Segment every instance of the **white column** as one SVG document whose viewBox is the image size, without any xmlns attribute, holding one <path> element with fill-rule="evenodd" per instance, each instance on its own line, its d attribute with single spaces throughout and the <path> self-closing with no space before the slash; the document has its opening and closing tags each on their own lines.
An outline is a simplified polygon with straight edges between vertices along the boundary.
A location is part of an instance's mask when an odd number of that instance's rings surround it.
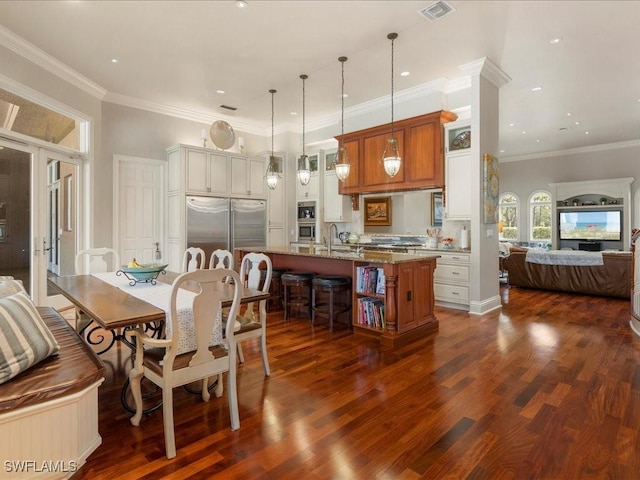
<svg viewBox="0 0 640 480">
<path fill-rule="evenodd" d="M 471 199 L 472 203 L 470 232 L 471 246 L 471 261 L 469 294 L 471 314 L 480 315 L 501 307 L 498 272 L 498 223 L 484 224 L 483 155 L 489 154 L 499 159 L 498 151 L 499 113 L 499 88 L 507 83 L 511 78 L 487 57 L 459 67 L 471 77 L 471 156 L 472 160 L 471 183 Z"/>
</svg>

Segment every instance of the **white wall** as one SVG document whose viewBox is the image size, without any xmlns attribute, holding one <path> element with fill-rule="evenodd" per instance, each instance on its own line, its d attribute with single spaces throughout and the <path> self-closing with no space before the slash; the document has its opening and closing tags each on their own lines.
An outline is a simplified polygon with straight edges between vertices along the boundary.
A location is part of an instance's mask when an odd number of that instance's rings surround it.
<svg viewBox="0 0 640 480">
<path fill-rule="evenodd" d="M 500 192 L 511 192 L 517 194 L 520 200 L 520 210 L 519 227 L 521 232 L 520 241 L 526 241 L 526 230 L 529 224 L 529 218 L 528 199 L 532 192 L 539 190 L 551 191 L 549 183 L 597 180 L 630 177 L 636 178 L 631 187 L 633 200 L 636 191 L 640 188 L 640 145 L 621 148 L 599 149 L 592 151 L 586 151 L 582 148 L 579 152 L 560 154 L 555 156 L 525 160 L 500 162 Z M 637 205 L 631 205 L 632 228 L 637 228 Z"/>
</svg>

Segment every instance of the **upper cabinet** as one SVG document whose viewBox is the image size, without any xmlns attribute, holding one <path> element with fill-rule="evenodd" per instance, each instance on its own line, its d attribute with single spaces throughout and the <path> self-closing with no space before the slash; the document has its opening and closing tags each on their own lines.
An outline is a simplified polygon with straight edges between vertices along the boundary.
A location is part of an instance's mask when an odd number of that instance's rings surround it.
<svg viewBox="0 0 640 480">
<path fill-rule="evenodd" d="M 262 158 L 255 158 L 233 155 L 231 158 L 231 196 L 237 196 L 255 198 L 266 198 L 266 182 L 264 178 L 265 172 L 265 163 Z"/>
<path fill-rule="evenodd" d="M 398 191 L 421 188 L 439 188 L 445 185 L 444 171 L 443 124 L 455 120 L 457 116 L 451 112 L 439 111 L 432 113 L 394 122 L 394 135 L 398 142 L 402 163 L 400 170 L 395 177 L 389 177 L 384 170 L 382 158 L 391 130 L 391 124 L 382 125 L 336 137 L 340 144 L 343 140 L 350 157 L 351 169 L 350 174 L 346 181 L 339 186 L 341 194 L 354 194 L 378 192 Z"/>
<path fill-rule="evenodd" d="M 168 149 L 169 167 L 168 184 L 169 192 L 180 191 L 187 194 L 195 195 L 224 196 L 265 199 L 267 195 L 264 177 L 265 169 L 265 160 L 260 157 L 248 157 L 234 153 L 184 145 L 177 145 Z"/>
<path fill-rule="evenodd" d="M 446 151 L 445 156 L 445 178 L 446 190 L 445 215 L 448 220 L 470 220 L 471 216 L 471 153 L 470 148 L 471 142 L 471 131 L 469 121 L 457 122 L 446 125 L 445 132 Z"/>
<path fill-rule="evenodd" d="M 299 200 L 310 199 L 316 199 L 319 197 L 320 189 L 320 182 L 318 174 L 318 167 L 320 163 L 320 153 L 309 154 L 308 158 L 310 174 L 310 179 L 307 185 L 301 185 L 297 179 L 296 184 L 296 196 Z"/>
</svg>

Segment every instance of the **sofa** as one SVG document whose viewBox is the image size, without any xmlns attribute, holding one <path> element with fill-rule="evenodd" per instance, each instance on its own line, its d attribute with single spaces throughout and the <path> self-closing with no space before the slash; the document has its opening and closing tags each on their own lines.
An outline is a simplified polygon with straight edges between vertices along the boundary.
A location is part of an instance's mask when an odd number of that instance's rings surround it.
<svg viewBox="0 0 640 480">
<path fill-rule="evenodd" d="M 508 275 L 508 282 L 510 286 L 592 295 L 597 295 L 629 299 L 631 287 L 632 256 L 631 252 L 588 252 L 594 255 L 602 255 L 603 265 L 588 265 L 544 264 L 527 262 L 527 249 L 516 247 L 511 247 L 508 257 L 501 259 L 502 266 Z"/>
</svg>

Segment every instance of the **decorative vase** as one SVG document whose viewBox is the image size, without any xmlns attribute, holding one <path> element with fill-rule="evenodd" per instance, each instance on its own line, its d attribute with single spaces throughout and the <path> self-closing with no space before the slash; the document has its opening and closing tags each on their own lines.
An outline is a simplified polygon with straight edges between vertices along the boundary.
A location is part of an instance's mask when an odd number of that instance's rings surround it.
<svg viewBox="0 0 640 480">
<path fill-rule="evenodd" d="M 444 242 L 446 243 L 443 243 L 442 248 L 446 250 L 447 250 L 451 249 L 452 245 L 452 244 L 448 242 Z"/>
<path fill-rule="evenodd" d="M 437 238 L 435 237 L 428 237 L 427 242 L 427 247 L 430 248 L 437 248 Z"/>
</svg>

